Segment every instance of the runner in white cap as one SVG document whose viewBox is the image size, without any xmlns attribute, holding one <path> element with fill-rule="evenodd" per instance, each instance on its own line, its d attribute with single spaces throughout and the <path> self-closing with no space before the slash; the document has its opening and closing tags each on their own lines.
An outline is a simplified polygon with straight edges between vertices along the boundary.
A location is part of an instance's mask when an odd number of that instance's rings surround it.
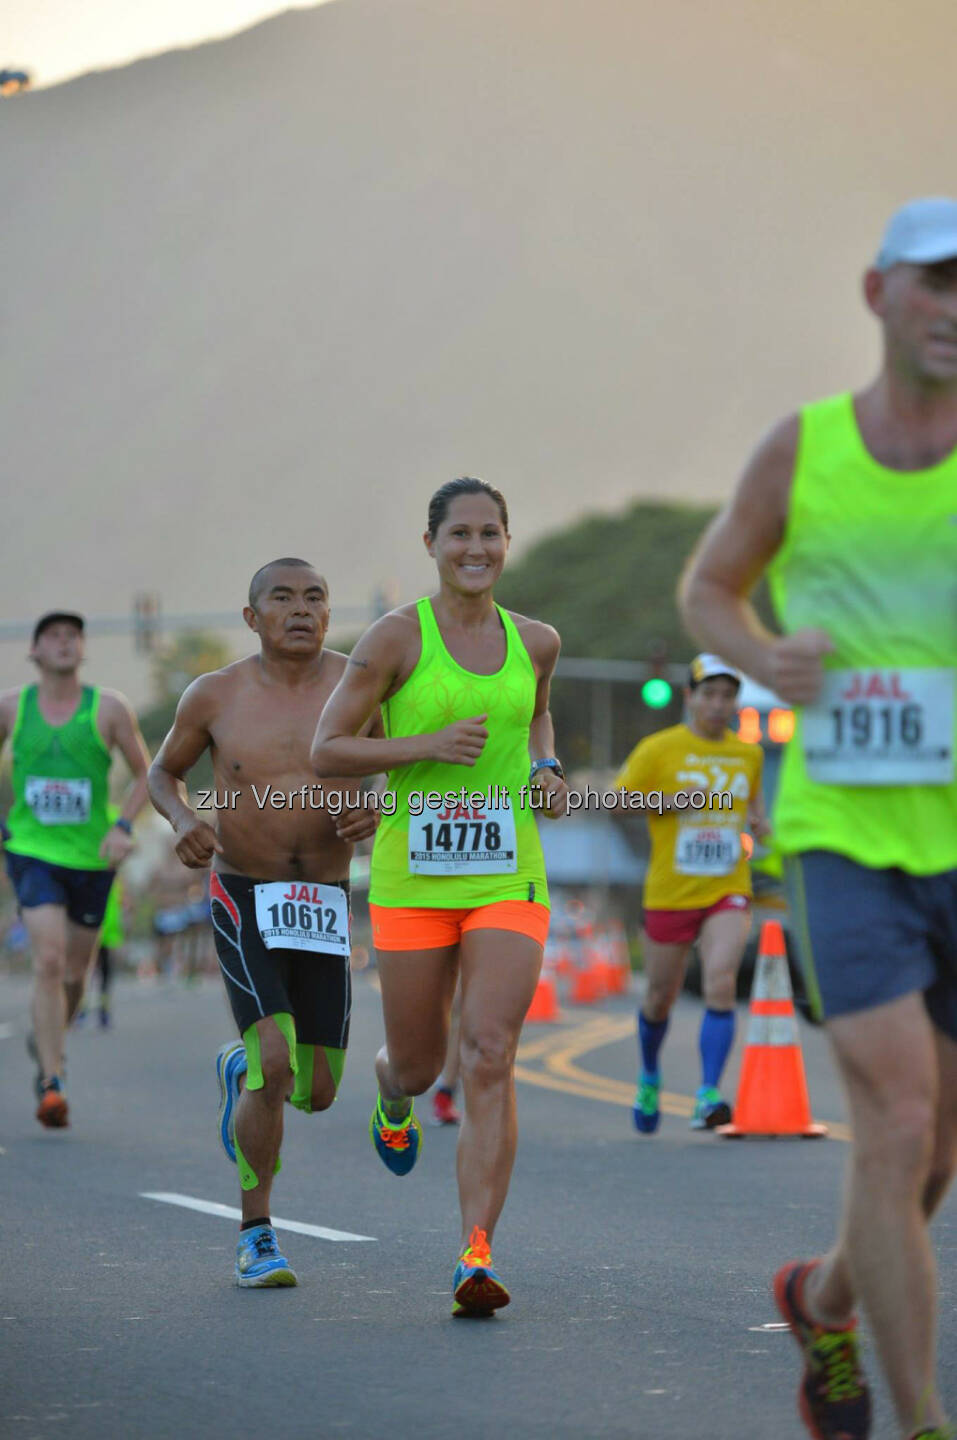
<svg viewBox="0 0 957 1440">
<path fill-rule="evenodd" d="M 697 942 L 701 956 L 705 1007 L 700 1033 L 702 1080 L 696 1099 L 692 1128 L 713 1128 L 730 1120 L 730 1108 L 719 1092 L 720 1079 L 733 1043 L 736 978 L 750 930 L 751 880 L 740 834 L 746 822 L 757 838 L 768 831 L 761 796 L 762 752 L 758 745 L 744 743 L 728 728 L 736 709 L 741 677 L 727 662 L 712 654 L 700 654 L 692 662 L 685 694 L 688 720 L 644 739 L 631 753 L 616 780 L 616 787 L 645 795 L 652 849 L 644 893 L 644 967 L 647 989 L 637 1017 L 641 1067 L 633 1116 L 638 1133 L 652 1134 L 659 1124 L 660 1054 L 672 1008 L 681 989 L 690 948 Z"/>
<path fill-rule="evenodd" d="M 855 1136 L 838 1240 L 822 1258 L 786 1264 L 775 1278 L 775 1296 L 805 1355 L 799 1408 L 817 1440 L 864 1440 L 871 1432 L 870 1400 L 859 1362 L 854 1306 L 863 1302 L 904 1437 L 950 1438 L 936 1379 L 936 1278 L 928 1223 L 946 1192 L 957 1164 L 957 809 L 955 673 L 957 658 L 957 199 L 933 197 L 912 201 L 893 216 L 863 286 L 866 303 L 882 326 L 884 363 L 869 387 L 818 401 L 779 423 L 756 450 L 727 509 L 717 518 L 692 561 L 683 588 L 683 613 L 688 629 L 797 708 L 795 739 L 785 755 L 775 809 L 775 836 L 785 857 L 796 939 L 844 1079 Z M 747 598 L 766 569 L 783 636 L 766 631 Z"/>
</svg>

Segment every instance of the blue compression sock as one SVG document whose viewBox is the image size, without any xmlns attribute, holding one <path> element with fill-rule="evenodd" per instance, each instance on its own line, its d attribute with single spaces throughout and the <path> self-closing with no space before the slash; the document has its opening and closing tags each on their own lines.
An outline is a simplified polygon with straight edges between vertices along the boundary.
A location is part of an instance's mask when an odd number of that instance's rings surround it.
<svg viewBox="0 0 957 1440">
<path fill-rule="evenodd" d="M 658 1056 L 667 1031 L 669 1022 L 668 1018 L 657 1022 L 648 1020 L 640 1009 L 638 1015 L 638 1036 L 641 1062 L 644 1073 L 650 1077 L 656 1077 L 658 1072 Z"/>
<path fill-rule="evenodd" d="M 699 1036 L 699 1047 L 701 1059 L 703 1087 L 718 1088 L 723 1070 L 733 1044 L 735 1029 L 735 1010 L 715 1010 L 708 1007 L 703 1014 Z"/>
</svg>

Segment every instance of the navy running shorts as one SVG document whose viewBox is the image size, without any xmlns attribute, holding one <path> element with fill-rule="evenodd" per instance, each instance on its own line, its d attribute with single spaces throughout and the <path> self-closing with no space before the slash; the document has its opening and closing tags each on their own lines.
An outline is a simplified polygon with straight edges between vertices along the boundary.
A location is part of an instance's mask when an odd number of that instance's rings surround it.
<svg viewBox="0 0 957 1440">
<path fill-rule="evenodd" d="M 65 907 L 69 920 L 82 927 L 96 929 L 101 925 L 115 874 L 115 870 L 92 870 L 53 865 L 43 860 L 6 851 L 6 867 L 21 911 L 48 904 Z"/>
<path fill-rule="evenodd" d="M 785 859 L 785 881 L 791 913 L 791 932 L 805 977 L 809 1000 L 818 1018 L 829 1019 L 874 1007 L 910 993 L 923 991 L 929 1015 L 936 1027 L 957 1041 L 957 870 L 919 877 L 897 869 L 872 869 L 834 852 L 812 851 Z"/>
</svg>

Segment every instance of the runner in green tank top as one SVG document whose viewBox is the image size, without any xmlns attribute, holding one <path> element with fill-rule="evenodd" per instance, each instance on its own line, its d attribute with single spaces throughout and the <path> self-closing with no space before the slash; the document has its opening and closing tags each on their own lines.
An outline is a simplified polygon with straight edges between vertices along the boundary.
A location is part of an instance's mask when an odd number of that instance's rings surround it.
<svg viewBox="0 0 957 1440">
<path fill-rule="evenodd" d="M 509 1294 L 491 1266 L 490 1241 L 507 1192 L 517 1141 L 513 1066 L 521 1028 L 539 977 L 548 919 L 547 888 L 535 814 L 557 818 L 566 812 L 567 794 L 548 709 L 549 686 L 561 642 L 550 626 L 500 610 L 492 597 L 509 545 L 507 509 L 500 493 L 482 481 L 465 477 L 442 486 L 431 499 L 425 544 L 439 571 L 439 593 L 384 616 L 360 640 L 319 724 L 312 754 L 319 774 L 362 776 L 389 771 L 387 789 L 397 800 L 385 808 L 373 853 L 370 898 L 387 1040 L 376 1061 L 380 1096 L 369 1127 L 374 1146 L 389 1169 L 402 1176 L 415 1164 L 422 1138 L 410 1097 L 424 1093 L 439 1074 L 445 1057 L 453 995 L 461 972 L 461 1056 L 466 1118 L 459 1137 L 458 1172 L 462 1225 L 461 1253 L 453 1281 L 453 1314 L 485 1314 L 509 1302 Z M 380 704 L 387 738 L 363 738 L 358 732 Z"/>
<path fill-rule="evenodd" d="M 34 629 L 31 656 L 39 673 L 39 683 L 0 694 L 0 747 L 9 735 L 12 743 L 14 800 L 3 829 L 7 866 L 30 941 L 35 973 L 30 1050 L 37 1062 L 38 1120 L 50 1129 L 68 1124 L 68 1107 L 62 1084 L 64 1034 L 78 1010 L 115 869 L 132 848 L 132 822 L 146 800 L 146 774 L 149 758 L 129 703 L 119 694 L 80 684 L 78 671 L 84 655 L 84 621 L 78 614 L 58 611 L 41 616 Z M 115 822 L 108 813 L 108 779 L 113 749 L 119 749 L 134 778 Z"/>
<path fill-rule="evenodd" d="M 858 1360 L 852 1308 L 859 1299 L 868 1315 L 904 1437 L 950 1437 L 936 1383 L 934 1262 L 927 1229 L 957 1165 L 957 746 L 957 199 L 931 198 L 911 202 L 893 217 L 864 284 L 865 299 L 883 327 L 884 363 L 877 380 L 865 391 L 817 402 L 777 426 L 756 452 L 728 509 L 713 524 L 691 565 L 683 587 L 684 617 L 691 632 L 798 708 L 796 733 L 783 768 L 774 826 L 788 863 L 792 928 L 843 1074 L 853 1122 L 854 1143 L 840 1239 L 825 1258 L 784 1266 L 773 1282 L 777 1302 L 806 1355 L 800 1410 L 814 1436 L 857 1440 L 870 1434 L 870 1401 Z M 766 631 L 746 597 L 767 568 L 783 636 Z"/>
</svg>

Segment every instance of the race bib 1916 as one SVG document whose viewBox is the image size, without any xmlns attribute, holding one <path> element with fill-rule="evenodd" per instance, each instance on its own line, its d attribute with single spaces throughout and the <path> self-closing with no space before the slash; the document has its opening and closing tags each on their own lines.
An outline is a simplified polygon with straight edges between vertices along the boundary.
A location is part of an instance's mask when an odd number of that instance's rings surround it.
<svg viewBox="0 0 957 1440">
<path fill-rule="evenodd" d="M 293 949 L 345 957 L 350 954 L 349 901 L 346 891 L 339 886 L 292 881 L 259 884 L 254 887 L 257 926 L 266 949 Z"/>
<path fill-rule="evenodd" d="M 409 817 L 409 871 L 415 874 L 448 875 L 489 875 L 513 873 L 517 870 L 517 847 L 514 815 L 510 807 L 503 805 L 470 811 L 425 812 L 421 815 Z"/>
<path fill-rule="evenodd" d="M 729 827 L 715 826 L 708 827 L 685 824 L 679 826 L 675 847 L 674 869 L 680 874 L 700 876 L 722 876 L 730 874 L 736 867 L 740 854 L 740 837 L 738 832 Z"/>
<path fill-rule="evenodd" d="M 802 722 L 803 747 L 809 778 L 822 783 L 863 786 L 898 785 L 946 785 L 954 779 L 954 671 L 947 669 L 844 669 L 826 672 L 820 701 L 804 710 Z"/>
<path fill-rule="evenodd" d="M 89 778 L 71 779 L 57 779 L 31 776 L 26 779 L 24 792 L 26 803 L 38 821 L 43 825 L 84 824 L 89 820 L 91 805 L 92 783 Z"/>
</svg>

